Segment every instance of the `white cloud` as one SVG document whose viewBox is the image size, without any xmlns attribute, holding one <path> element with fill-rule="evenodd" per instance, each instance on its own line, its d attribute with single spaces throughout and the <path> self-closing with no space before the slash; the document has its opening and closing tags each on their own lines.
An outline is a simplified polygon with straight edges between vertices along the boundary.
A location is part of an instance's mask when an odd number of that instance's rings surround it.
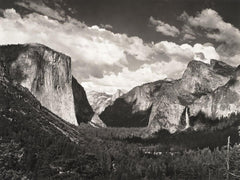
<svg viewBox="0 0 240 180">
<path fill-rule="evenodd" d="M 97 89 L 104 92 L 110 93 L 114 93 L 118 89 L 122 89 L 127 91 L 134 87 L 144 83 L 155 81 L 162 79 L 169 78 L 177 79 L 181 77 L 183 72 L 186 68 L 188 62 L 194 59 L 197 60 L 204 61 L 205 63 L 209 63 L 211 59 L 219 59 L 219 55 L 215 51 L 214 47 L 207 45 L 196 44 L 192 46 L 188 44 L 178 45 L 175 43 L 166 41 L 162 41 L 152 47 L 154 51 L 159 53 L 164 51 L 168 55 L 169 61 L 157 61 L 151 64 L 143 64 L 140 68 L 135 71 L 130 71 L 126 66 L 122 71 L 117 74 L 112 73 L 108 74 L 104 74 L 103 78 L 97 78 L 91 77 L 90 81 L 82 83 L 86 90 Z M 199 54 L 203 55 L 199 58 Z"/>
<path fill-rule="evenodd" d="M 199 14 L 195 17 L 189 17 L 188 22 L 193 26 L 197 26 L 205 28 L 214 29 L 212 30 L 216 29 L 220 31 L 218 32 L 209 32 L 207 35 L 208 37 L 220 42 L 226 42 L 230 44 L 233 42 L 238 42 L 240 45 L 240 33 L 239 29 L 235 28 L 234 26 L 229 23 L 224 22 L 221 16 L 215 11 L 211 9 L 205 9 Z"/>
<path fill-rule="evenodd" d="M 114 29 L 112 28 L 114 27 L 109 24 L 100 24 L 101 28 L 110 29 Z"/>
<path fill-rule="evenodd" d="M 163 22 L 159 20 L 154 19 L 152 16 L 149 19 L 150 23 L 155 26 L 155 30 L 158 32 L 160 32 L 165 35 L 167 36 L 171 36 L 174 37 L 178 36 L 180 32 L 179 31 L 175 26 L 172 26 Z"/>
<path fill-rule="evenodd" d="M 196 37 L 190 34 L 184 34 L 183 39 L 184 40 L 192 40 L 196 39 Z"/>
<path fill-rule="evenodd" d="M 4 17 L 0 17 L 0 44 L 33 43 L 42 43 L 56 50 L 64 53 L 72 57 L 72 67 L 74 76 L 86 87 L 93 87 L 98 90 L 105 89 L 109 91 L 116 89 L 124 89 L 128 90 L 132 87 L 147 82 L 157 80 L 167 77 L 172 77 L 176 78 L 180 77 L 182 72 L 189 61 L 193 59 L 197 53 L 203 53 L 205 58 L 206 63 L 210 58 L 217 59 L 217 53 L 213 47 L 199 44 L 192 46 L 188 44 L 177 45 L 176 43 L 164 41 L 150 44 L 144 43 L 142 39 L 138 37 L 129 37 L 124 34 L 117 34 L 97 26 L 88 27 L 83 23 L 71 18 L 69 18 L 63 23 L 50 19 L 46 16 L 40 15 L 35 13 L 22 17 L 13 9 L 4 10 Z"/>
<path fill-rule="evenodd" d="M 205 62 L 206 63 L 210 63 L 210 60 L 213 59 L 219 60 L 220 58 L 218 54 L 213 46 L 203 45 L 199 44 L 195 44 L 193 47 L 193 51 L 195 55 L 199 55 L 197 54 L 202 53 L 204 56 L 204 58 L 199 59 L 195 58 L 195 60 L 201 60 Z"/>
<path fill-rule="evenodd" d="M 205 59 L 203 59 L 204 62 L 209 63 L 211 59 L 214 59 L 219 60 L 219 56 L 214 47 L 213 46 L 198 44 L 193 45 L 195 46 L 188 45 L 190 44 L 185 44 L 179 45 L 175 43 L 166 41 L 162 41 L 156 44 L 155 43 L 155 47 L 159 50 L 159 49 L 163 51 L 168 54 L 171 58 L 171 60 L 181 61 L 183 62 L 187 62 L 191 60 L 193 60 L 196 54 L 201 53 L 204 55 Z M 195 60 L 199 60 L 197 59 L 195 59 Z"/>
<path fill-rule="evenodd" d="M 196 39 L 196 35 L 192 28 L 187 24 L 183 24 L 185 25 L 182 27 L 183 40 L 192 40 Z"/>
<path fill-rule="evenodd" d="M 216 42 L 220 43 L 219 47 L 217 48 L 217 52 L 221 55 L 220 59 L 236 65 L 240 63 L 234 58 L 240 54 L 240 33 L 239 29 L 238 29 L 231 24 L 223 21 L 222 17 L 215 11 L 211 9 L 205 9 L 200 13 L 195 16 L 196 17 L 190 16 L 185 12 L 181 15 L 181 19 L 185 20 L 186 23 L 191 26 L 196 28 L 197 27 L 203 28 L 206 32 L 206 36 L 211 39 L 214 39 Z"/>
<path fill-rule="evenodd" d="M 96 78 L 91 78 L 91 82 L 83 82 L 82 84 L 85 88 L 87 90 L 98 89 L 99 91 L 106 92 L 110 94 L 114 93 L 117 89 L 121 89 L 127 91 L 128 91 L 132 88 L 142 84 L 155 81 L 169 77 L 171 77 L 175 78 L 182 74 L 184 69 L 186 68 L 186 64 L 181 62 L 176 61 L 173 61 L 169 62 L 157 62 L 153 64 L 145 64 L 141 66 L 138 70 L 134 71 L 130 71 L 127 67 L 123 68 L 123 71 L 117 74 L 111 73 L 109 75 L 105 75 L 102 79 Z M 114 87 L 116 88 L 111 88 Z"/>
<path fill-rule="evenodd" d="M 64 21 L 65 20 L 64 16 L 64 12 L 62 11 L 60 11 L 60 13 L 55 10 L 52 9 L 44 5 L 43 2 L 39 1 L 38 2 L 38 3 L 32 1 L 26 0 L 21 1 L 23 2 L 15 2 L 16 5 L 23 7 L 29 10 L 31 10 L 35 12 L 41 13 L 42 14 L 47 15 L 47 16 L 60 21 Z"/>
<path fill-rule="evenodd" d="M 28 43 L 32 42 L 36 42 L 44 44 L 64 53 L 71 56 L 74 64 L 74 62 L 81 62 L 81 66 L 89 66 L 93 68 L 98 66 L 96 70 L 101 71 L 101 66 L 117 66 L 121 67 L 127 64 L 126 56 L 126 52 L 135 56 L 140 61 L 146 61 L 148 56 L 152 51 L 150 47 L 143 43 L 142 39 L 135 37 L 129 37 L 124 34 L 115 34 L 97 26 L 88 27 L 85 24 L 70 18 L 65 23 L 60 23 L 45 16 L 34 13 L 21 18 L 19 14 L 13 9 L 4 10 L 4 17 L 0 19 L 0 44 Z M 75 72 L 82 70 L 80 66 Z"/>
</svg>

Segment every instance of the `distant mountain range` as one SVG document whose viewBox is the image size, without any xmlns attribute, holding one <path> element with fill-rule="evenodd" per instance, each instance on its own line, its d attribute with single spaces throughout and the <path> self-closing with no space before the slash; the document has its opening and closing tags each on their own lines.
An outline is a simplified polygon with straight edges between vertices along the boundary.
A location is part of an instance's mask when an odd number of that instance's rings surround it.
<svg viewBox="0 0 240 180">
<path fill-rule="evenodd" d="M 6 79 L 14 85 L 18 84 L 28 89 L 39 101 L 42 105 L 61 118 L 75 125 L 82 123 L 88 123 L 95 127 L 148 127 L 151 133 L 164 129 L 168 130 L 172 133 L 179 130 L 181 131 L 190 128 L 197 129 L 202 128 L 202 125 L 192 120 L 197 118 L 200 113 L 213 120 L 217 118 L 228 117 L 231 113 L 235 113 L 239 112 L 240 104 L 240 94 L 239 87 L 240 67 L 233 67 L 217 60 L 211 60 L 210 65 L 199 61 L 191 61 L 188 65 L 181 79 L 176 80 L 168 79 L 161 80 L 145 84 L 134 88 L 125 94 L 119 90 L 113 95 L 93 91 L 86 93 L 84 89 L 71 74 L 71 58 L 40 44 L 26 44 L 24 45 L 9 45 L 0 47 L 0 78 Z"/>
<path fill-rule="evenodd" d="M 115 172 L 114 168 L 116 163 L 114 158 L 118 156 L 118 163 L 131 157 L 124 152 L 133 153 L 139 152 L 138 146 L 130 143 L 138 143 L 150 145 L 154 144 L 162 148 L 173 149 L 219 147 L 225 144 L 227 137 L 231 136 L 232 143 L 238 142 L 238 135 L 240 100 L 240 66 L 232 67 L 220 61 L 212 60 L 209 65 L 199 61 L 191 61 L 181 79 L 175 80 L 167 79 L 149 83 L 136 87 L 125 94 L 119 90 L 115 95 L 109 95 L 104 93 L 90 92 L 87 97 L 84 89 L 71 74 L 71 61 L 69 57 L 40 44 L 26 44 L 22 45 L 9 45 L 0 47 L 0 172 L 0 179 L 9 179 L 8 177 L 19 179 L 27 177 L 31 179 L 51 177 L 58 179 L 70 177 L 80 179 L 91 179 L 102 176 L 106 173 Z M 94 127 L 144 127 L 147 128 L 116 129 L 118 128 L 100 129 L 90 128 L 90 125 Z M 111 146 L 113 155 L 106 151 Z M 141 152 L 138 156 L 142 158 Z M 135 154 L 131 158 L 136 158 Z"/>
<path fill-rule="evenodd" d="M 142 85 L 134 88 L 130 91 L 117 99 L 114 103 L 106 108 L 100 115 L 100 117 L 107 126 L 118 127 L 143 127 L 147 126 L 151 132 L 155 132 L 165 128 L 171 132 L 175 132 L 177 130 L 183 130 L 189 127 L 192 122 L 186 122 L 191 118 L 195 117 L 200 113 L 204 113 L 209 118 L 214 119 L 222 117 L 226 117 L 233 113 L 239 112 L 240 104 L 239 97 L 240 99 L 240 84 L 239 77 L 240 67 L 236 68 L 216 60 L 211 60 L 211 64 L 207 64 L 200 61 L 191 61 L 188 65 L 181 79 L 175 80 L 162 80 Z M 193 128 L 197 130 L 200 125 L 195 124 Z"/>
<path fill-rule="evenodd" d="M 111 95 L 106 93 L 102 92 L 93 91 L 87 92 L 87 97 L 89 102 L 93 109 L 95 113 L 100 114 L 105 110 L 105 108 L 113 104 L 113 103 L 116 99 L 120 97 L 124 94 L 121 90 L 117 90 L 117 92 Z"/>
</svg>

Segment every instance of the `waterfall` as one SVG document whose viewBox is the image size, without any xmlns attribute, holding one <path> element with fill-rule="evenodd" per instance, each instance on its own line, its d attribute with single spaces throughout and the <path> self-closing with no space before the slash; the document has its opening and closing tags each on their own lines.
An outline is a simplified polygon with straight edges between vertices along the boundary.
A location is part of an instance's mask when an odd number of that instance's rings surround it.
<svg viewBox="0 0 240 180">
<path fill-rule="evenodd" d="M 186 125 L 185 129 L 186 129 L 190 127 L 190 122 L 188 113 L 189 109 L 189 107 L 186 107 L 185 110 L 185 119 Z"/>
</svg>

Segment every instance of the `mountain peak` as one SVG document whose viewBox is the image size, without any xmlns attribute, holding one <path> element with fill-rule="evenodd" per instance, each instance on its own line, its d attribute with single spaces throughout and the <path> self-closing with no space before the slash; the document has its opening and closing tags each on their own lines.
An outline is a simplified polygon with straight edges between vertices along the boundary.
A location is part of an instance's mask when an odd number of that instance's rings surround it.
<svg viewBox="0 0 240 180">
<path fill-rule="evenodd" d="M 230 65 L 224 62 L 219 60 L 211 59 L 210 62 L 210 64 L 203 62 L 204 61 L 193 60 L 188 63 L 187 68 L 194 69 L 199 67 L 203 67 L 208 68 L 216 69 L 216 70 L 221 68 L 222 69 L 226 69 L 235 70 L 233 69 L 235 68 Z"/>
<path fill-rule="evenodd" d="M 34 43 L 28 44 L 20 44 L 0 46 L 0 76 L 7 78 L 10 81 L 14 83 L 19 84 L 28 89 L 41 103 L 44 106 L 60 117 L 73 124 L 77 125 L 79 121 L 89 121 L 93 115 L 93 111 L 88 103 L 84 89 L 81 86 L 73 77 L 71 73 L 71 58 L 42 44 Z M 78 97 L 76 101 L 75 96 Z M 84 109 L 82 106 L 84 104 Z"/>
<path fill-rule="evenodd" d="M 103 121 L 108 125 L 117 127 L 121 126 L 126 127 L 132 126 L 133 127 L 142 127 L 148 124 L 148 128 L 153 132 L 163 128 L 170 130 L 173 128 L 182 128 L 179 126 L 183 126 L 180 121 L 183 116 L 186 116 L 186 111 L 192 111 L 185 107 L 187 107 L 194 103 L 194 102 L 207 94 L 210 94 L 220 87 L 225 85 L 235 74 L 235 68 L 221 61 L 213 60 L 208 64 L 201 61 L 194 60 L 190 61 L 181 79 L 172 81 L 162 80 L 141 85 L 134 88 L 123 96 L 119 98 L 110 106 L 106 108 L 100 116 Z M 212 105 L 206 105 L 210 107 Z M 185 117 L 184 119 L 189 119 Z"/>
<path fill-rule="evenodd" d="M 112 95 L 112 101 L 114 101 L 118 98 L 124 94 L 122 90 L 118 89 L 117 89 L 116 93 Z"/>
<path fill-rule="evenodd" d="M 240 64 L 236 69 L 236 74 L 235 75 L 236 79 L 240 81 Z"/>
</svg>

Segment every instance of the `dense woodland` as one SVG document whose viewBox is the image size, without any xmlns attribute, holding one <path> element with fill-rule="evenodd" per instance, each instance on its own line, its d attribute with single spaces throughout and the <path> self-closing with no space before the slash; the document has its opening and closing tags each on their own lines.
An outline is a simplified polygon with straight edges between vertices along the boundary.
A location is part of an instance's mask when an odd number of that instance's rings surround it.
<svg viewBox="0 0 240 180">
<path fill-rule="evenodd" d="M 224 130 L 218 130 L 205 131 L 198 133 L 192 131 L 171 135 L 163 131 L 150 138 L 144 138 L 136 137 L 130 133 L 131 129 L 108 129 L 78 128 L 83 138 L 80 145 L 73 143 L 67 138 L 59 134 L 54 137 L 50 137 L 34 125 L 34 121 L 20 120 L 13 123 L 8 121 L 1 120 L 0 132 L 1 140 L 1 146 L 7 146 L 7 152 L 1 152 L 0 159 L 0 175 L 0 179 L 17 179 L 23 176 L 32 179 L 39 179 L 49 177 L 56 179 L 209 179 L 226 179 L 227 175 L 226 159 L 227 155 L 227 136 L 231 134 L 230 165 L 230 172 L 236 176 L 240 176 L 240 145 L 234 145 L 237 141 L 235 127 L 237 121 L 232 120 L 229 126 L 224 126 L 219 124 L 219 128 Z M 211 148 L 202 144 L 202 138 L 206 135 L 204 142 L 212 144 Z M 128 138 L 122 136 L 119 132 L 130 135 Z M 202 148 L 197 148 L 197 143 L 201 143 Z M 229 177 L 234 180 L 234 175 Z M 231 116 L 235 118 L 240 116 Z M 138 130 L 134 128 L 133 132 Z M 224 131 L 223 135 L 220 133 Z M 195 147 L 192 149 L 188 147 Z M 168 141 L 168 144 L 164 143 Z"/>
<path fill-rule="evenodd" d="M 240 175 L 240 151 L 238 131 L 240 114 L 233 114 L 228 118 L 224 118 L 212 121 L 202 116 L 196 119 L 192 119 L 192 127 L 197 121 L 206 127 L 201 130 L 194 131 L 194 127 L 190 128 L 186 131 L 181 131 L 171 134 L 163 130 L 151 136 L 147 136 L 148 131 L 144 128 L 93 128 L 86 126 L 74 127 L 60 121 L 49 119 L 49 113 L 32 97 L 28 93 L 6 84 L 0 83 L 0 93 L 5 95 L 0 97 L 0 111 L 1 115 L 0 124 L 0 179 L 58 179 L 95 179 L 104 180 L 108 179 L 115 180 L 142 179 L 146 180 L 171 179 L 182 180 L 203 179 L 227 179 L 237 179 Z M 53 124 L 58 125 L 62 122 L 62 129 L 68 127 L 69 131 L 74 132 L 73 141 L 66 137 L 63 132 L 57 129 Z M 228 154 L 226 145 L 228 136 L 231 137 L 230 149 Z M 227 159 L 229 159 L 229 171 L 227 168 Z"/>
</svg>

